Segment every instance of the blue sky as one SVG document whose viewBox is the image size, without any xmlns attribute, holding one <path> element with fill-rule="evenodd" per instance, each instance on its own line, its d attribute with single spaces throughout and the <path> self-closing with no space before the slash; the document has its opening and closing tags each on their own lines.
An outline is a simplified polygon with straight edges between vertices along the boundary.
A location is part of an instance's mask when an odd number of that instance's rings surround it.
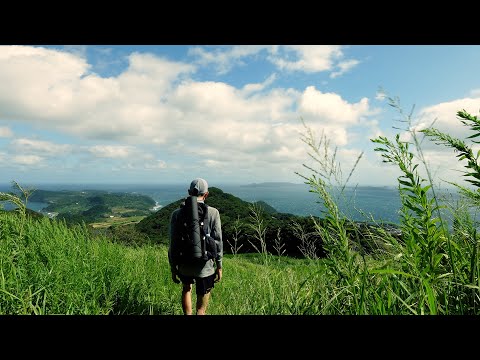
<svg viewBox="0 0 480 360">
<path fill-rule="evenodd" d="M 470 135 L 456 117 L 456 111 L 464 109 L 477 116 L 480 108 L 480 46 L 446 45 L 361 45 L 345 46 L 335 45 L 134 46 L 58 46 L 0 46 L 0 184 L 9 184 L 13 179 L 21 184 L 62 183 L 123 183 L 127 184 L 184 183 L 195 177 L 205 177 L 211 184 L 246 183 L 270 181 L 303 182 L 296 172 L 308 175 L 302 164 L 313 165 L 300 135 L 303 130 L 301 119 L 318 135 L 323 132 L 337 151 L 343 172 L 347 174 L 359 155 L 364 152 L 350 181 L 351 185 L 395 185 L 399 171 L 383 163 L 370 140 L 379 135 L 392 137 L 399 132 L 406 141 L 409 135 L 394 128 L 400 126 L 399 115 L 378 93 L 381 87 L 391 96 L 398 96 L 406 112 L 416 105 L 411 124 L 420 130 L 436 119 L 435 127 L 461 138 Z M 425 155 L 437 181 L 461 179 L 461 167 L 451 149 L 437 146 L 425 139 Z"/>
</svg>

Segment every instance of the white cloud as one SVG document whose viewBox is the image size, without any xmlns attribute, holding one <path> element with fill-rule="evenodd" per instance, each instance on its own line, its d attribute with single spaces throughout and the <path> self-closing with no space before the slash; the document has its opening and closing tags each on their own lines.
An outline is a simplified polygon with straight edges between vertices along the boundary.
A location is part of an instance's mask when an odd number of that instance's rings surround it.
<svg viewBox="0 0 480 360">
<path fill-rule="evenodd" d="M 237 45 L 232 47 L 216 49 L 212 51 L 208 51 L 200 47 L 191 48 L 189 51 L 189 55 L 197 57 L 197 63 L 201 65 L 206 65 L 213 64 L 217 66 L 219 74 L 224 74 L 231 70 L 234 66 L 243 64 L 241 59 L 246 57 L 255 55 L 263 50 L 271 48 L 271 46 L 251 45 Z"/>
<path fill-rule="evenodd" d="M 343 61 L 337 64 L 337 66 L 339 69 L 339 71 L 334 72 L 330 74 L 330 78 L 335 78 L 341 75 L 342 75 L 360 63 L 359 61 L 354 59 L 350 59 L 350 60 Z"/>
<path fill-rule="evenodd" d="M 480 105 L 480 98 L 467 97 L 469 98 L 457 99 L 437 104 L 420 109 L 417 113 L 412 115 L 411 131 L 415 131 L 421 147 L 423 155 L 434 181 L 439 185 L 444 181 L 452 181 L 464 185 L 468 185 L 465 181 L 465 177 L 462 176 L 465 172 L 466 161 L 459 161 L 453 148 L 441 144 L 437 145 L 433 139 L 426 137 L 418 131 L 431 126 L 452 137 L 462 140 L 475 151 L 479 149 L 480 145 L 474 144 L 467 137 L 474 134 L 468 126 L 464 126 L 457 116 L 457 112 L 461 110 L 465 110 L 470 114 L 478 117 L 478 113 Z M 410 132 L 403 131 L 399 133 L 401 141 L 413 142 L 413 138 Z M 427 175 L 426 171 L 419 158 L 414 158 L 414 162 L 420 164 L 419 169 L 420 175 L 426 179 Z M 412 143 L 411 151 L 415 153 L 415 147 Z"/>
<path fill-rule="evenodd" d="M 13 163 L 21 165 L 37 165 L 43 161 L 43 158 L 39 156 L 35 155 L 17 155 L 12 157 L 12 159 Z"/>
<path fill-rule="evenodd" d="M 334 61 L 342 57 L 341 46 L 333 45 L 287 45 L 282 47 L 282 51 L 277 55 L 270 56 L 270 60 L 281 70 L 300 71 L 310 73 L 331 70 L 334 65 Z M 293 56 L 294 60 L 290 60 Z"/>
<path fill-rule="evenodd" d="M 276 78 L 276 74 L 271 74 L 263 83 L 247 84 L 243 87 L 242 92 L 245 96 L 254 92 L 258 92 L 265 89 L 265 88 L 269 86 L 274 82 Z"/>
<path fill-rule="evenodd" d="M 224 74 L 230 71 L 235 66 L 244 65 L 243 59 L 256 56 L 261 52 L 265 52 L 269 55 L 265 58 L 272 63 L 281 71 L 299 71 L 309 73 L 328 71 L 338 68 L 338 71 L 332 73 L 331 78 L 339 76 L 348 71 L 357 65 L 359 61 L 355 59 L 343 59 L 344 55 L 342 49 L 345 47 L 337 45 L 236 45 L 238 46 L 216 48 L 210 51 L 202 47 L 191 48 L 188 54 L 197 58 L 197 63 L 204 66 L 212 64 L 216 66 L 219 74 Z"/>
<path fill-rule="evenodd" d="M 476 98 L 470 98 L 458 99 L 423 108 L 419 111 L 418 116 L 416 116 L 412 125 L 412 129 L 420 130 L 432 126 L 453 137 L 464 140 L 466 137 L 474 134 L 470 129 L 470 127 L 463 125 L 457 116 L 457 111 L 465 110 L 475 116 L 479 116 L 480 102 L 480 97 Z M 443 146 L 434 145 L 431 141 L 431 145 L 440 148 Z M 471 141 L 467 140 L 467 144 Z"/>
<path fill-rule="evenodd" d="M 0 138 L 3 137 L 12 137 L 13 135 L 13 133 L 11 129 L 7 127 L 0 127 Z"/>
<path fill-rule="evenodd" d="M 21 46 L 0 46 L 0 81 L 3 85 L 0 89 L 0 106 L 3 116 L 11 120 L 26 119 L 36 116 L 46 117 L 64 115 L 58 111 L 63 107 L 71 105 L 74 96 L 73 91 L 80 78 L 88 72 L 89 66 L 84 59 L 75 56 L 69 53 L 37 47 Z"/>
<path fill-rule="evenodd" d="M 144 168 L 150 170 L 163 169 L 167 168 L 166 162 L 162 160 L 156 160 L 156 161 L 149 163 L 145 163 Z"/>
<path fill-rule="evenodd" d="M 420 119 L 416 126 L 418 130 L 429 126 L 434 119 L 433 127 L 451 136 L 462 140 L 475 151 L 478 151 L 478 146 L 466 138 L 477 132 L 470 131 L 470 127 L 463 125 L 457 117 L 456 113 L 461 110 L 465 110 L 471 114 L 478 117 L 478 110 L 480 106 L 480 99 L 465 98 L 439 104 L 423 109 L 420 113 Z M 442 145 L 436 145 L 431 139 L 426 139 L 422 144 L 426 160 L 434 173 L 434 177 L 446 181 L 452 181 L 464 185 L 468 185 L 463 175 L 466 171 L 465 165 L 467 164 L 466 160 L 460 161 L 457 157 L 458 154 L 450 147 Z"/>
<path fill-rule="evenodd" d="M 222 162 L 215 160 L 209 159 L 207 159 L 203 161 L 204 165 L 208 168 L 221 168 L 226 166 L 226 164 Z"/>
<path fill-rule="evenodd" d="M 188 74 L 194 72 L 195 68 L 193 65 L 170 61 L 150 54 L 133 53 L 129 57 L 129 66 L 127 70 L 119 76 L 119 85 L 123 91 L 132 90 L 128 92 L 129 97 L 133 95 L 144 103 L 157 103 L 160 98 L 169 90 L 173 81 L 183 74 Z M 149 96 L 146 102 L 143 96 Z"/>
<path fill-rule="evenodd" d="M 72 145 L 64 144 L 63 145 L 50 142 L 25 138 L 19 138 L 12 141 L 12 145 L 16 152 L 29 153 L 33 152 L 36 153 L 42 153 L 46 155 L 64 155 L 72 151 Z"/>
<path fill-rule="evenodd" d="M 319 121 L 326 121 L 338 124 L 352 124 L 358 122 L 359 118 L 370 113 L 368 98 L 362 98 L 358 103 L 350 104 L 339 95 L 335 93 L 324 93 L 313 86 L 309 86 L 305 90 L 300 100 L 300 112 L 318 117 Z"/>
<path fill-rule="evenodd" d="M 70 53 L 38 47 L 16 46 L 0 46 L 0 82 L 5 85 L 0 88 L 0 105 L 3 117 L 16 121 L 35 122 L 39 127 L 55 127 L 60 130 L 75 134 L 100 138 L 136 136 L 149 131 L 149 123 L 154 122 L 157 117 L 162 115 L 162 102 L 174 82 L 184 74 L 194 71 L 194 66 L 173 62 L 150 55 L 133 53 L 129 57 L 130 66 L 119 77 L 103 78 L 87 72 L 90 67 L 85 60 Z"/>
<path fill-rule="evenodd" d="M 359 102 L 350 104 L 339 95 L 334 93 L 324 93 L 318 90 L 317 91 L 313 85 L 306 88 L 299 101 L 299 112 L 304 119 L 314 124 L 322 129 L 327 137 L 332 138 L 340 146 L 348 143 L 348 136 L 347 129 L 353 125 L 357 125 L 363 117 L 370 116 L 376 112 L 369 107 L 369 102 L 367 98 L 362 98 Z"/>
<path fill-rule="evenodd" d="M 126 158 L 130 156 L 135 150 L 132 146 L 120 146 L 97 145 L 89 148 L 89 152 L 93 154 L 95 157 L 102 158 Z"/>
</svg>

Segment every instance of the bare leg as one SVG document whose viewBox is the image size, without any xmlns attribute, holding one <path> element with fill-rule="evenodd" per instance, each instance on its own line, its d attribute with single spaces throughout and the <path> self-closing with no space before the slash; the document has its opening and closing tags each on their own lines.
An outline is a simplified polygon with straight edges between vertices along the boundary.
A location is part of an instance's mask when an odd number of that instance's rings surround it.
<svg viewBox="0 0 480 360">
<path fill-rule="evenodd" d="M 206 293 L 205 295 L 197 295 L 197 300 L 196 305 L 197 311 L 197 315 L 205 315 L 207 307 L 209 301 L 210 293 Z"/>
<path fill-rule="evenodd" d="M 185 315 L 192 315 L 192 288 L 191 284 L 183 284 L 182 293 L 182 306 L 184 314 Z"/>
</svg>

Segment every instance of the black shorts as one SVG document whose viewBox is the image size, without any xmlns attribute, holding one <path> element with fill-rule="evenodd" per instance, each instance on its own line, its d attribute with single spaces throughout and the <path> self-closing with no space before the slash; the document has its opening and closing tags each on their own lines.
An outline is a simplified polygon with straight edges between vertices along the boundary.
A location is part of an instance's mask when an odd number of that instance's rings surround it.
<svg viewBox="0 0 480 360">
<path fill-rule="evenodd" d="M 178 276 L 184 285 L 185 284 L 196 284 L 196 294 L 199 295 L 205 295 L 205 294 L 210 292 L 213 287 L 214 289 L 214 285 L 215 273 L 210 276 L 205 277 L 201 278 L 197 277 L 193 277 L 185 276 L 181 274 L 178 274 Z"/>
</svg>

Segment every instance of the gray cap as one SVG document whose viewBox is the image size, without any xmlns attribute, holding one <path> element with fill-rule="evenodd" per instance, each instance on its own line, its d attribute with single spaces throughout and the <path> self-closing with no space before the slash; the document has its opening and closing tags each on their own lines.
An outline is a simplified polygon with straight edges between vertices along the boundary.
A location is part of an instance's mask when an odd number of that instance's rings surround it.
<svg viewBox="0 0 480 360">
<path fill-rule="evenodd" d="M 197 178 L 192 181 L 190 185 L 189 192 L 192 195 L 202 195 L 207 192 L 208 192 L 208 185 L 207 181 L 201 178 Z"/>
</svg>

